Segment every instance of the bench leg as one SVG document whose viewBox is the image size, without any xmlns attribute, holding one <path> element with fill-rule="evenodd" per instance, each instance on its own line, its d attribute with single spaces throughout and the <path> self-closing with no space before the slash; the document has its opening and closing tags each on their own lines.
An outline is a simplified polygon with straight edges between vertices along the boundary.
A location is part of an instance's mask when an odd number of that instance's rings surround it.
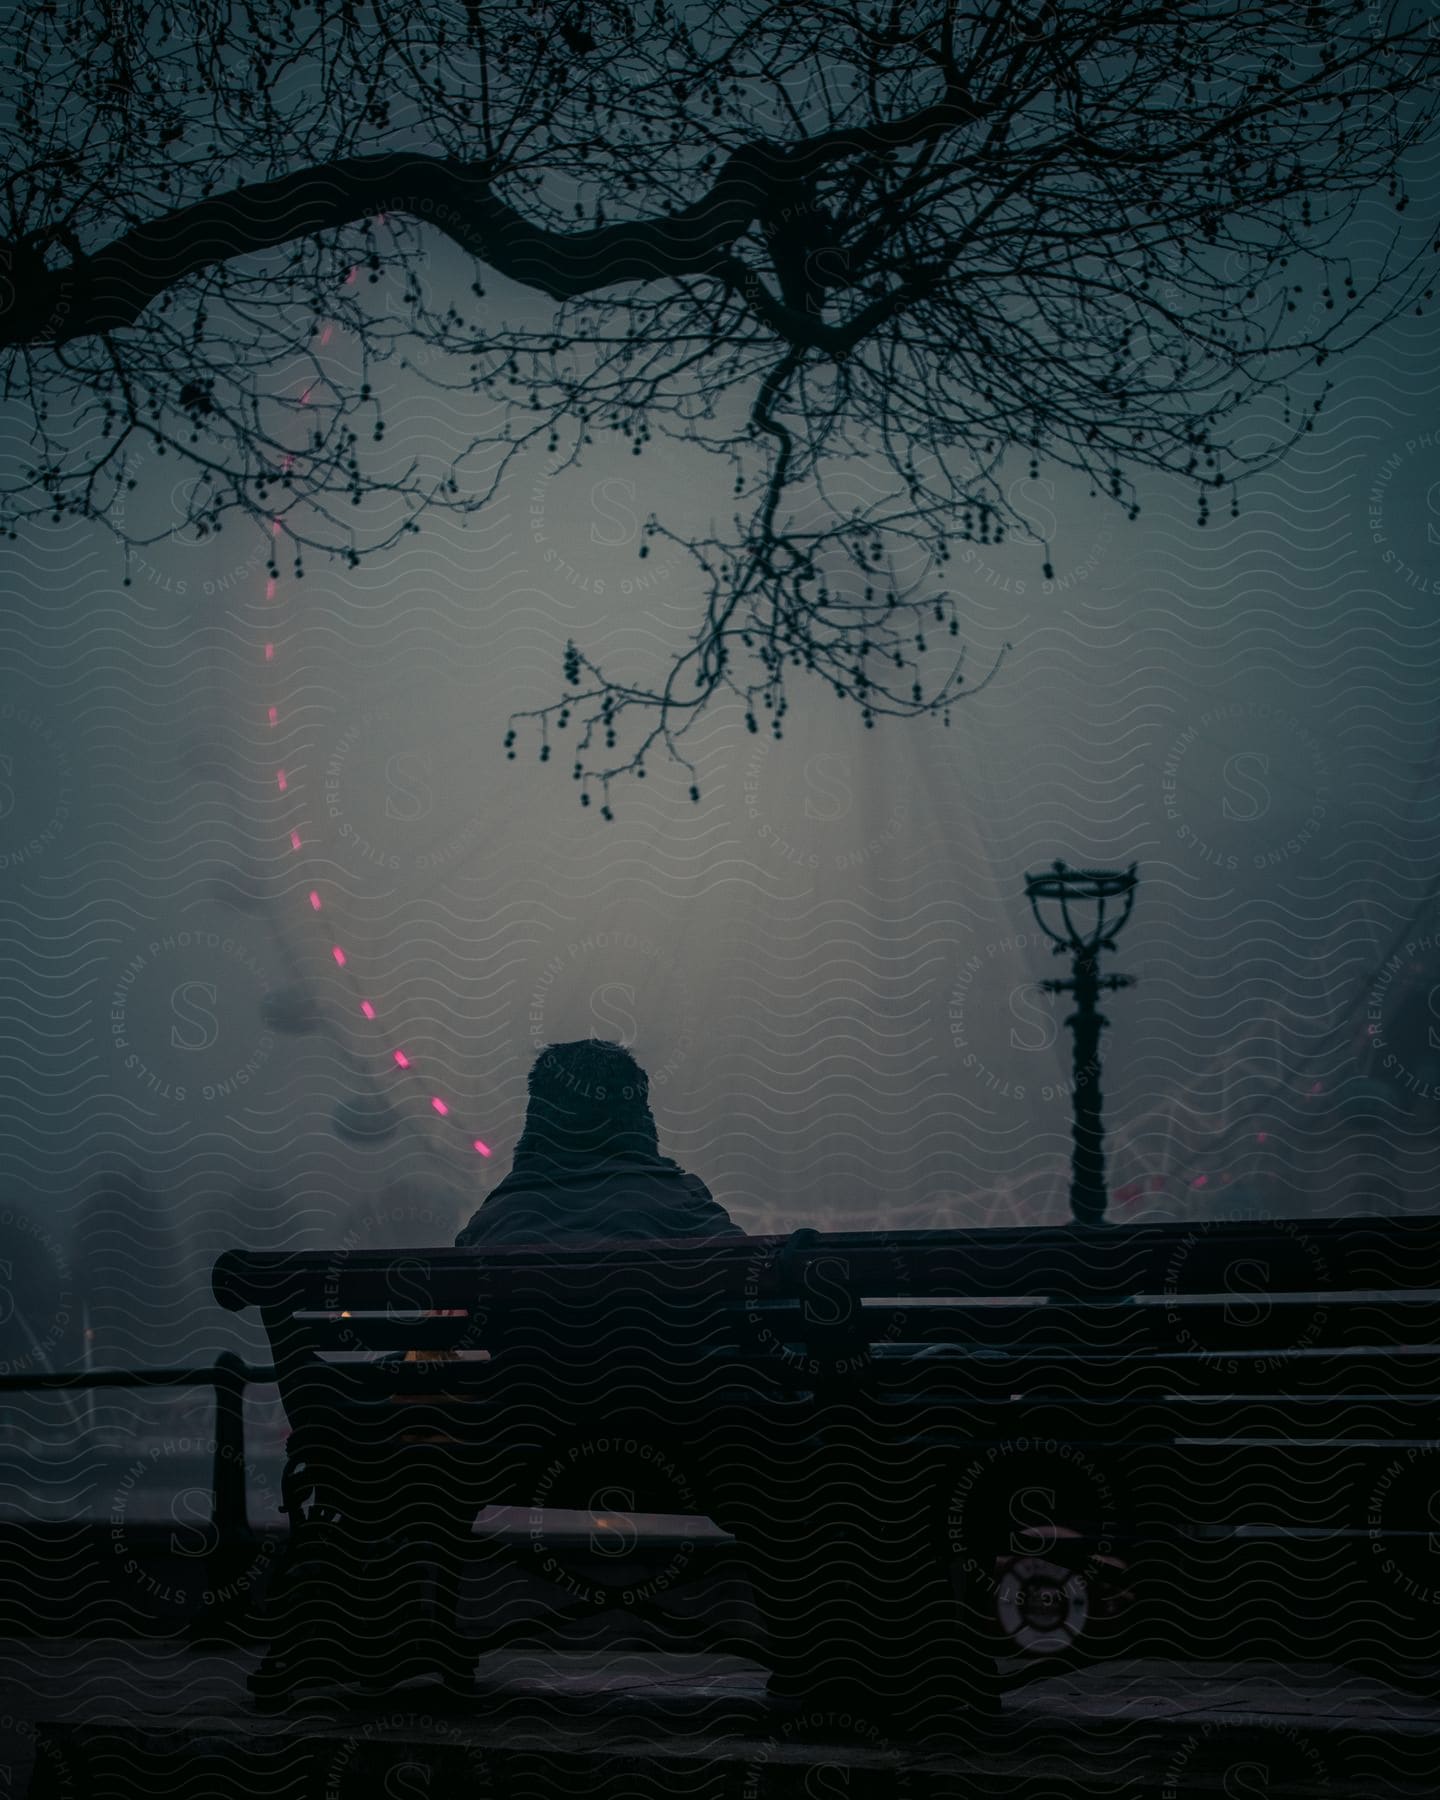
<svg viewBox="0 0 1440 1800">
<path fill-rule="evenodd" d="M 902 1477 L 866 1418 L 838 1411 L 828 1421 L 834 1455 L 817 1457 L 813 1445 L 766 1445 L 761 1455 L 749 1457 L 748 1493 L 732 1483 L 721 1522 L 736 1533 L 752 1572 L 755 1597 L 763 1613 L 775 1676 L 770 1692 L 815 1704 L 847 1701 L 864 1716 L 884 1715 L 898 1733 L 928 1731 L 932 1725 L 993 1717 L 1001 1705 L 993 1627 L 979 1616 L 973 1600 L 955 1595 L 946 1548 L 929 1522 L 938 1515 L 933 1473 Z"/>
<path fill-rule="evenodd" d="M 448 1532 L 435 1544 L 434 1603 L 433 1622 L 435 1660 L 444 1683 L 452 1692 L 467 1692 L 472 1689 L 477 1655 L 476 1647 L 465 1638 L 461 1629 L 460 1602 L 467 1554 L 470 1545 L 468 1517 L 463 1535 Z"/>
<path fill-rule="evenodd" d="M 305 1479 L 303 1459 L 290 1452 L 282 1477 L 282 1512 L 288 1520 L 288 1534 L 267 1586 L 261 1621 L 271 1640 L 258 1668 L 247 1678 L 247 1686 L 260 1706 L 284 1702 L 296 1684 L 292 1672 L 295 1651 L 306 1635 L 304 1622 L 310 1566 L 321 1547 L 315 1540 L 321 1520 L 307 1515 L 306 1506 L 313 1496 L 313 1486 Z"/>
<path fill-rule="evenodd" d="M 272 1625 L 269 1649 L 246 1683 L 258 1704 L 282 1704 L 306 1678 L 313 1678 L 314 1651 L 325 1630 L 327 1605 L 332 1605 L 336 1582 L 331 1542 L 332 1527 L 319 1519 L 308 1519 L 292 1514 L 291 1539 L 283 1565 L 277 1569 L 266 1609 Z"/>
</svg>

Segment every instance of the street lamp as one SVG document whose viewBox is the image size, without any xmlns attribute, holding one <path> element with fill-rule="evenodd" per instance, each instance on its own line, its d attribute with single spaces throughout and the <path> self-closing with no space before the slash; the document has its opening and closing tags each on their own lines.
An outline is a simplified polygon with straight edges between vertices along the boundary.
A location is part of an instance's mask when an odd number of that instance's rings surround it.
<svg viewBox="0 0 1440 1800">
<path fill-rule="evenodd" d="M 1072 956 L 1072 979 L 1043 982 L 1045 992 L 1075 994 L 1076 1008 L 1065 1022 L 1074 1031 L 1071 1207 L 1074 1223 L 1103 1224 L 1106 1206 L 1099 1050 L 1100 1033 L 1109 1022 L 1097 1007 L 1101 990 L 1115 991 L 1133 984 L 1134 978 L 1122 975 L 1099 977 L 1099 952 L 1115 949 L 1115 938 L 1131 916 L 1138 878 L 1135 863 L 1126 871 L 1076 870 L 1057 860 L 1050 872 L 1025 876 L 1025 888 L 1038 926 L 1052 941 L 1054 954 Z M 1052 910 L 1049 921 L 1042 912 L 1042 903 Z"/>
</svg>

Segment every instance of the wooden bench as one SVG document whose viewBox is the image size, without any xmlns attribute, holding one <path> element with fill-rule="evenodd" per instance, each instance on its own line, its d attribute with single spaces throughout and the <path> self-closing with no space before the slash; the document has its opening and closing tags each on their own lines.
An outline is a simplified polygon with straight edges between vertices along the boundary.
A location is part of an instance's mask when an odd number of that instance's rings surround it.
<svg viewBox="0 0 1440 1800">
<path fill-rule="evenodd" d="M 1440 1219 L 1399 1217 L 1056 1229 L 871 1233 L 533 1249 L 224 1254 L 213 1276 L 222 1306 L 261 1309 L 291 1427 L 285 1498 L 292 1528 L 291 1587 L 318 1570 L 311 1604 L 292 1607 L 255 1689 L 281 1696 L 306 1673 L 306 1653 L 344 1636 L 337 1622 L 368 1575 L 381 1598 L 429 1519 L 443 1536 L 487 1501 L 520 1505 L 535 1522 L 534 1561 L 576 1590 L 581 1614 L 655 1600 L 596 1536 L 636 1511 L 704 1513 L 687 1483 L 687 1446 L 722 1428 L 736 1478 L 764 1483 L 777 1448 L 842 1465 L 861 1445 L 906 1476 L 919 1522 L 972 1600 L 1036 1657 L 1075 1658 L 1096 1640 L 1096 1589 L 1125 1566 L 1127 1648 L 1138 1654 L 1344 1656 L 1382 1674 L 1402 1665 L 1424 1684 L 1440 1662 Z M 478 1649 L 533 1627 L 508 1623 L 463 1643 L 451 1635 L 458 1571 L 451 1569 L 426 1625 L 443 1670 L 459 1680 Z M 545 1523 L 552 1507 L 594 1507 L 596 1491 L 616 1491 L 615 1517 L 569 1552 Z M 364 1631 L 334 1659 L 342 1676 L 362 1666 Z M 403 1513 L 412 1545 L 380 1551 Z M 392 1618 L 387 1657 L 409 1628 Z"/>
</svg>

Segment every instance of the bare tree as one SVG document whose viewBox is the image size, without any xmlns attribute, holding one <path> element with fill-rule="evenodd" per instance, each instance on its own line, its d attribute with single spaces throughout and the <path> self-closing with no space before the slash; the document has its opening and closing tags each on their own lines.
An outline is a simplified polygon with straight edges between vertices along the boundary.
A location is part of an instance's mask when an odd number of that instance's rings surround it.
<svg viewBox="0 0 1440 1800">
<path fill-rule="evenodd" d="M 537 726 L 543 755 L 572 726 L 582 801 L 660 748 L 692 771 L 679 740 L 712 698 L 738 695 L 751 730 L 782 731 L 790 670 L 811 670 L 866 716 L 942 714 L 966 689 L 943 567 L 955 542 L 1029 534 L 1001 482 L 1005 457 L 1076 473 L 1133 516 L 1142 472 L 1173 472 L 1195 483 L 1202 520 L 1218 492 L 1285 453 L 1322 401 L 1324 361 L 1429 294 L 1430 232 L 1406 219 L 1408 156 L 1432 131 L 1440 48 L 1427 0 L 856 0 L 715 0 L 714 4 L 347 0 L 284 8 L 219 0 L 25 0 L 10 13 L 9 166 L 0 231 L 0 332 L 7 398 L 31 449 L 2 471 L 0 525 L 38 516 L 108 519 L 132 544 L 144 541 L 123 502 L 138 456 L 170 456 L 194 475 L 187 526 L 208 533 L 247 515 L 299 569 L 307 549 L 353 558 L 415 529 L 426 508 L 482 509 L 517 452 L 539 442 L 564 466 L 608 433 L 643 455 L 658 434 L 701 444 L 730 464 L 733 517 L 688 543 L 704 596 L 693 639 L 652 689 L 616 683 L 572 643 L 561 700 L 510 722 Z M 386 451 L 380 366 L 397 357 L 420 379 L 473 397 L 474 440 L 430 466 Z M 1384 244 L 1357 263 L 1347 231 L 1359 208 L 1377 208 Z M 867 457 L 867 499 L 840 498 L 834 475 Z"/>
</svg>

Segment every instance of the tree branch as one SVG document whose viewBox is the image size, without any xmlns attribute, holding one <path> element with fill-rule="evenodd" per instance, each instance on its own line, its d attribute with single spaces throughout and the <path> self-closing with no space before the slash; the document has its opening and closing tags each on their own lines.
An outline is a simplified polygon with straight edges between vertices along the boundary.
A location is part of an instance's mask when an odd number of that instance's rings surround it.
<svg viewBox="0 0 1440 1800">
<path fill-rule="evenodd" d="M 790 148 L 762 142 L 741 147 L 726 159 L 707 194 L 687 208 L 658 219 L 615 222 L 586 231 L 560 232 L 533 223 L 494 193 L 495 174 L 488 164 L 401 153 L 338 160 L 214 196 L 134 228 L 103 249 L 60 270 L 28 269 L 29 280 L 0 290 L 0 349 L 45 342 L 59 344 L 132 326 L 157 297 L 206 266 L 306 238 L 378 212 L 410 215 L 435 227 L 496 271 L 555 300 L 572 299 L 623 283 L 718 273 L 736 241 L 765 213 L 777 191 L 792 190 L 838 160 L 910 146 L 978 119 L 985 112 L 961 94 L 893 122 L 821 134 Z M 815 325 L 773 302 L 762 314 L 781 333 Z"/>
</svg>

